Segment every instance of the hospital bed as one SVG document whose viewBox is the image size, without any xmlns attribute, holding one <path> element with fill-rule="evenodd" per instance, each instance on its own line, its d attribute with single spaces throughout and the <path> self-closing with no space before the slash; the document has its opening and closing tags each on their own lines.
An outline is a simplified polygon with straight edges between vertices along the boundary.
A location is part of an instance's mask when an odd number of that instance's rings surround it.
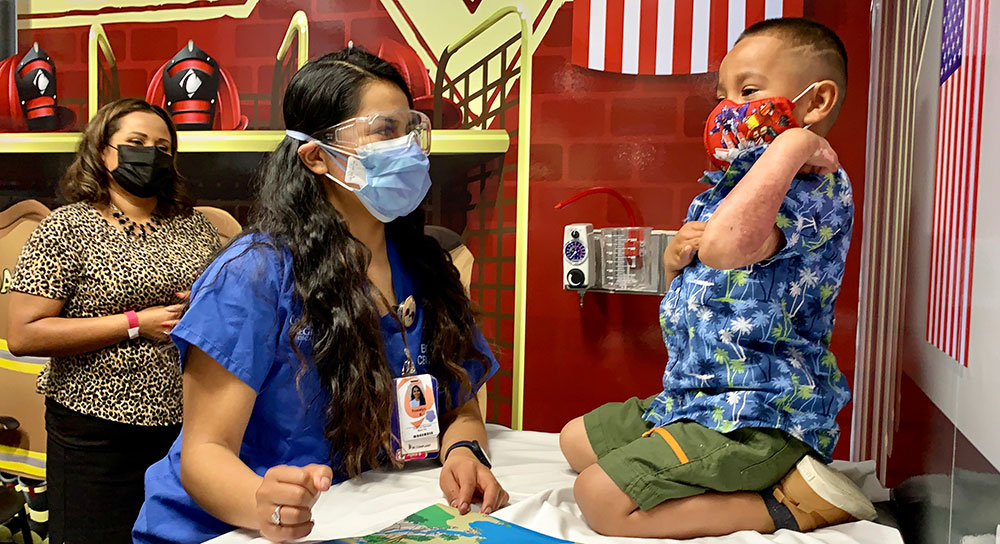
<svg viewBox="0 0 1000 544">
<path fill-rule="evenodd" d="M 510 495 L 510 505 L 495 513 L 496 517 L 551 536 L 585 544 L 652 544 L 677 541 L 602 537 L 591 530 L 583 520 L 573 498 L 572 488 L 575 475 L 564 460 L 559 449 L 557 434 L 514 430 L 491 424 L 487 426 L 494 473 Z M 307 540 L 311 542 L 369 534 L 390 525 L 427 506 L 444 502 L 438 483 L 440 467 L 436 462 L 409 465 L 401 471 L 384 470 L 370 471 L 355 479 L 337 485 L 320 497 L 314 509 L 315 528 Z M 742 532 L 724 537 L 705 538 L 686 541 L 701 544 L 904 544 L 899 531 L 886 525 L 863 521 L 806 533 L 781 531 L 773 535 L 763 535 L 753 532 Z M 856 463 L 836 462 L 835 467 L 856 481 L 874 502 L 888 501 L 889 493 L 878 482 L 874 474 L 874 463 Z M 241 529 L 211 540 L 212 544 L 260 543 L 267 542 Z"/>
</svg>

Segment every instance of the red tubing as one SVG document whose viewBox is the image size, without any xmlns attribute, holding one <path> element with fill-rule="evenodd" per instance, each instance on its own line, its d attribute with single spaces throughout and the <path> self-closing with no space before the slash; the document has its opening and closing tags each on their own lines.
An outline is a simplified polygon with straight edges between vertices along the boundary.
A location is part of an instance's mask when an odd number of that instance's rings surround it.
<svg viewBox="0 0 1000 544">
<path fill-rule="evenodd" d="M 595 187 L 578 193 L 555 205 L 553 209 L 560 209 L 580 199 L 593 194 L 603 193 L 608 194 L 614 197 L 622 204 L 625 209 L 629 219 L 629 227 L 637 227 L 635 214 L 631 203 L 620 193 L 613 189 L 605 187 Z"/>
</svg>

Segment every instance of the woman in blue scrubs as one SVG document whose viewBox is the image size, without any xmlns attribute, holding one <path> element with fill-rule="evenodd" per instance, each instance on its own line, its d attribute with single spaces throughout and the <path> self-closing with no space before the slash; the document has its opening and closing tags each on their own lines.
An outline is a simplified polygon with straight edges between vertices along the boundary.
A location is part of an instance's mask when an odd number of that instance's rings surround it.
<svg viewBox="0 0 1000 544">
<path fill-rule="evenodd" d="M 256 530 L 273 542 L 305 537 L 312 529 L 312 505 L 329 486 L 371 468 L 395 464 L 391 443 L 396 377 L 427 373 L 437 378 L 443 464 L 440 486 L 447 501 L 464 512 L 476 500 L 487 514 L 506 504 L 508 496 L 492 474 L 483 451 L 486 435 L 475 394 L 498 366 L 476 324 L 456 268 L 435 240 L 423 234 L 424 216 L 418 208 L 428 189 L 429 121 L 415 110 L 404 79 L 390 63 L 353 48 L 310 61 L 293 77 L 284 96 L 283 109 L 287 135 L 259 169 L 259 194 L 250 227 L 224 249 L 193 286 L 189 308 L 170 334 L 181 352 L 184 377 L 184 430 L 166 458 L 149 468 L 145 480 L 146 500 L 132 533 L 136 542 L 201 542 L 240 527 Z"/>
</svg>

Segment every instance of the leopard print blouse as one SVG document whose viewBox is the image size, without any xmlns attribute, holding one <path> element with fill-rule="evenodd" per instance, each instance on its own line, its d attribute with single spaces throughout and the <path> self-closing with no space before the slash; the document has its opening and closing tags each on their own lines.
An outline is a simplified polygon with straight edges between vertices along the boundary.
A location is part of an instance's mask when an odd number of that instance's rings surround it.
<svg viewBox="0 0 1000 544">
<path fill-rule="evenodd" d="M 217 231 L 204 215 L 196 211 L 190 216 L 165 219 L 161 228 L 144 238 L 128 236 L 113 225 L 90 203 L 80 202 L 57 208 L 41 222 L 25 245 L 14 273 L 12 290 L 53 299 L 66 300 L 59 317 L 77 318 L 105 316 L 177 302 L 174 293 L 189 289 L 220 244 Z M 37 385 L 38 392 L 75 411 L 122 423 L 150 426 L 172 425 L 182 421 L 181 377 L 178 354 L 174 346 L 140 337 L 79 355 L 52 358 L 40 374 Z"/>
</svg>

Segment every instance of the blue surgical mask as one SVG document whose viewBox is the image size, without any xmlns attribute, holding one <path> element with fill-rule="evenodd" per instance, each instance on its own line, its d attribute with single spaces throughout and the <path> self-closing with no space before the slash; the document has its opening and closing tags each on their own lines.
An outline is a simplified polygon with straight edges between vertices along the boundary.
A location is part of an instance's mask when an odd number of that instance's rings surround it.
<svg viewBox="0 0 1000 544">
<path fill-rule="evenodd" d="M 356 194 L 361 202 L 374 217 L 385 223 L 409 214 L 418 208 L 430 189 L 429 159 L 420 147 L 413 133 L 396 139 L 359 146 L 355 151 L 357 156 L 348 155 L 301 132 L 286 130 L 287 136 L 301 141 L 317 143 L 339 166 L 338 158 L 347 160 L 343 182 L 329 173 L 325 174 L 337 184 Z"/>
</svg>

